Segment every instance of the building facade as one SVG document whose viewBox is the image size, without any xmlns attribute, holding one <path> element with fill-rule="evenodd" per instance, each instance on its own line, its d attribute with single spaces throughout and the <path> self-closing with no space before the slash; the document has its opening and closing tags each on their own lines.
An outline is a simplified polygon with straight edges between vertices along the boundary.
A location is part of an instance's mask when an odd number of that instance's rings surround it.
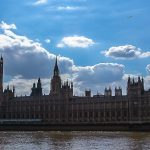
<svg viewBox="0 0 150 150">
<path fill-rule="evenodd" d="M 53 72 L 53 76 L 51 80 L 50 91 L 49 95 L 44 95 L 42 92 L 42 87 L 40 77 L 36 85 L 35 82 L 32 87 L 30 96 L 25 96 L 15 97 L 15 88 L 11 89 L 8 87 L 3 90 L 3 59 L 1 56 L 0 61 L 0 119 L 7 120 L 35 120 L 37 119 L 43 122 L 51 124 L 85 124 L 108 123 L 127 123 L 131 122 L 140 123 L 150 123 L 150 90 L 146 91 L 144 89 L 144 82 L 143 78 L 138 77 L 138 81 L 131 80 L 131 77 L 128 78 L 127 87 L 127 95 L 122 95 L 122 88 L 115 88 L 115 94 L 113 97 L 111 88 L 105 88 L 104 95 L 99 95 L 99 94 L 91 96 L 91 90 L 85 90 L 85 96 L 73 96 L 73 83 L 67 81 L 62 84 L 62 80 L 61 80 L 58 66 L 57 61 L 57 57 L 55 64 Z"/>
</svg>

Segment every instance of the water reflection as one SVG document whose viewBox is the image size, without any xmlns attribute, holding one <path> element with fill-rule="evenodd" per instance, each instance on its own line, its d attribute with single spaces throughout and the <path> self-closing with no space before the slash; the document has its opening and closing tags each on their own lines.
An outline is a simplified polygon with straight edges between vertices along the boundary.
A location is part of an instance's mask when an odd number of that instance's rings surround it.
<svg viewBox="0 0 150 150">
<path fill-rule="evenodd" d="M 57 150 L 96 150 L 96 149 L 101 150 L 149 150 L 150 148 L 150 133 L 139 132 L 50 132 L 47 131 L 43 132 L 0 132 L 0 149 L 5 150 L 24 150 L 28 149 L 37 150 L 48 150 L 52 149 Z"/>
</svg>

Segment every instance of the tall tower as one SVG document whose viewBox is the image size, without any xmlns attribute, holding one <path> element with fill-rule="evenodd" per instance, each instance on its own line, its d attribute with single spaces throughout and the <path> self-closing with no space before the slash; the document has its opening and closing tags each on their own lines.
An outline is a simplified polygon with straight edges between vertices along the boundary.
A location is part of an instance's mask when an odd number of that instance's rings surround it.
<svg viewBox="0 0 150 150">
<path fill-rule="evenodd" d="M 3 57 L 1 55 L 0 62 L 0 100 L 2 100 L 3 94 Z"/>
<path fill-rule="evenodd" d="M 33 96 L 42 96 L 42 90 L 41 81 L 39 77 L 37 84 L 37 87 L 36 86 L 35 82 L 34 84 L 33 82 L 33 87 L 30 89 L 32 90 L 30 95 Z"/>
<path fill-rule="evenodd" d="M 59 74 L 59 70 L 57 62 L 57 56 L 56 59 L 53 73 L 53 77 L 51 81 L 51 87 L 50 94 L 52 94 L 59 95 L 61 91 L 61 79 Z"/>
<path fill-rule="evenodd" d="M 37 85 L 37 95 L 40 96 L 42 95 L 42 90 L 41 81 L 39 77 Z"/>
<path fill-rule="evenodd" d="M 128 78 L 127 89 L 127 95 L 130 96 L 141 96 L 144 92 L 144 81 L 143 77 L 142 80 L 139 76 L 137 81 L 133 80 L 135 79 L 133 78 L 132 82 L 129 76 Z"/>
</svg>

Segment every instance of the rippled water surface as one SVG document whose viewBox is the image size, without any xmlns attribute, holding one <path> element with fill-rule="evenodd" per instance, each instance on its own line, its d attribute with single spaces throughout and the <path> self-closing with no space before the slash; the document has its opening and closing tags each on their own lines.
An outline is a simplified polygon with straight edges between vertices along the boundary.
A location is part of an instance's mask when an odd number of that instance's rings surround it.
<svg viewBox="0 0 150 150">
<path fill-rule="evenodd" d="M 104 150 L 150 150 L 150 133 L 146 133 L 140 132 L 141 133 L 131 132 L 50 132 L 46 131 L 48 132 L 43 131 L 45 132 L 0 132 L 0 150 L 54 150 Z"/>
</svg>

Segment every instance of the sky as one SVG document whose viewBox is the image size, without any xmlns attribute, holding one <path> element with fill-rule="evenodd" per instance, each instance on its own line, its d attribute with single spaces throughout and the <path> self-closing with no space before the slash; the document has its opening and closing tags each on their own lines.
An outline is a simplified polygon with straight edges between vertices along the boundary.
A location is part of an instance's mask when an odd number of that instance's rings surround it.
<svg viewBox="0 0 150 150">
<path fill-rule="evenodd" d="M 0 52 L 4 58 L 4 86 L 9 85 L 11 89 L 14 84 L 16 88 L 16 95 L 30 95 L 32 85 L 40 76 L 42 80 L 43 92 L 48 94 L 50 90 L 50 80 L 52 76 L 55 59 L 58 55 L 58 62 L 61 74 L 62 81 L 68 80 L 74 82 L 74 95 L 83 95 L 84 89 L 91 89 L 93 94 L 99 93 L 103 93 L 105 87 L 109 87 L 111 86 L 114 91 L 115 86 L 121 86 L 125 95 L 126 91 L 126 83 L 128 76 L 135 77 L 141 76 L 144 77 L 145 83 L 145 89 L 150 89 L 150 46 L 149 42 L 150 36 L 150 21 L 149 17 L 150 11 L 150 0 L 128 0 L 124 1 L 116 0 L 49 0 L 1 0 L 0 5 Z"/>
</svg>

